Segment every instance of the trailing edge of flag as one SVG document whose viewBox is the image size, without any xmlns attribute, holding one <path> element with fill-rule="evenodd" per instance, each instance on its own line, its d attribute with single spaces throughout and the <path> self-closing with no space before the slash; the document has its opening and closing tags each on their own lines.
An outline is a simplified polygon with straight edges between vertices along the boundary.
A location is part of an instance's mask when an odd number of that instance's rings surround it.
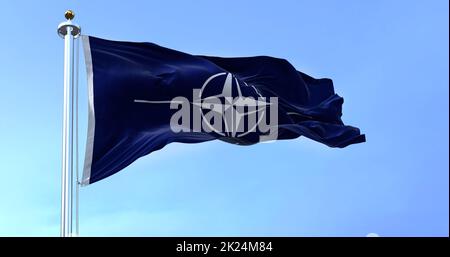
<svg viewBox="0 0 450 257">
<path fill-rule="evenodd" d="M 118 172 L 139 158 L 159 149 L 172 142 L 198 143 L 217 139 L 239 145 L 251 145 L 262 141 L 292 139 L 303 136 L 332 147 L 342 148 L 352 144 L 365 142 L 365 137 L 358 128 L 344 125 L 341 119 L 343 98 L 335 94 L 331 79 L 315 79 L 297 70 L 286 60 L 265 56 L 230 58 L 191 55 L 149 43 L 141 43 L 112 41 L 89 36 L 82 36 L 88 79 L 89 107 L 88 134 L 82 184 L 86 185 L 94 183 Z"/>
</svg>

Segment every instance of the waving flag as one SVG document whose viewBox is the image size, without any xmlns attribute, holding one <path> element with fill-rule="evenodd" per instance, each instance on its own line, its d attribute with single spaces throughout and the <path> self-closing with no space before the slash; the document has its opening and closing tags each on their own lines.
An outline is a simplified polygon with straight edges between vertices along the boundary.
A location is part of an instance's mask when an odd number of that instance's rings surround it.
<svg viewBox="0 0 450 257">
<path fill-rule="evenodd" d="M 172 142 L 197 143 L 216 139 L 239 145 L 249 145 L 268 140 L 293 139 L 303 136 L 332 147 L 343 147 L 365 141 L 365 136 L 361 134 L 358 128 L 344 125 L 341 119 L 343 99 L 335 93 L 331 79 L 316 79 L 296 70 L 287 60 L 264 56 L 235 58 L 226 58 L 191 55 L 149 43 L 120 42 L 106 40 L 89 36 L 82 36 L 88 77 L 89 99 L 89 117 L 87 146 L 82 184 L 87 185 L 107 177 L 123 169 L 137 159 L 159 149 Z"/>
</svg>

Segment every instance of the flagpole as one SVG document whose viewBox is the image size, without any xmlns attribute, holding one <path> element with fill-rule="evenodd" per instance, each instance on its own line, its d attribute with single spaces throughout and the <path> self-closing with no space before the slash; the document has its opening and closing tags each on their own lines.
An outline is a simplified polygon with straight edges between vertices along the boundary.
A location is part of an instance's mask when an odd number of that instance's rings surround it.
<svg viewBox="0 0 450 257">
<path fill-rule="evenodd" d="M 80 27 L 72 22 L 75 15 L 70 9 L 65 14 L 66 21 L 59 24 L 57 31 L 59 36 L 64 39 L 64 91 L 63 122 L 62 145 L 62 175 L 61 179 L 62 184 L 61 189 L 61 214 L 60 235 L 63 237 L 68 237 L 72 236 L 72 224 L 73 188 L 73 117 L 74 107 L 73 102 L 74 96 L 74 74 L 73 70 L 74 62 L 74 39 L 79 36 L 81 31 Z"/>
</svg>

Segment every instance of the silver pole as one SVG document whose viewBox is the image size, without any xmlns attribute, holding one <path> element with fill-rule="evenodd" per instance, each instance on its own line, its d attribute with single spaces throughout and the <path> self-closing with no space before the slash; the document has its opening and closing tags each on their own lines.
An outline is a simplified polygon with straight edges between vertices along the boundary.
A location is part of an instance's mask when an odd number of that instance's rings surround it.
<svg viewBox="0 0 450 257">
<path fill-rule="evenodd" d="M 75 129 L 75 175 L 76 173 L 75 181 L 75 185 L 76 191 L 75 196 L 76 200 L 75 209 L 75 235 L 78 236 L 79 234 L 79 191 L 80 187 L 79 172 L 79 150 L 78 148 L 79 144 L 78 135 L 79 137 L 78 128 L 79 130 L 78 116 L 79 110 L 78 105 L 79 101 L 78 98 L 79 90 L 78 86 L 79 72 L 79 39 L 76 43 L 75 60 L 75 87 L 74 85 L 75 91 Z"/>
<path fill-rule="evenodd" d="M 73 184 L 73 106 L 73 81 L 74 77 L 73 70 L 73 46 L 74 38 L 77 38 L 80 34 L 80 27 L 72 22 L 74 14 L 71 10 L 65 12 L 66 21 L 58 25 L 58 34 L 63 38 L 65 43 L 64 54 L 64 96 L 62 146 L 62 168 L 61 207 L 61 226 L 60 235 L 63 237 L 72 236 L 72 206 L 73 202 L 72 198 Z"/>
</svg>

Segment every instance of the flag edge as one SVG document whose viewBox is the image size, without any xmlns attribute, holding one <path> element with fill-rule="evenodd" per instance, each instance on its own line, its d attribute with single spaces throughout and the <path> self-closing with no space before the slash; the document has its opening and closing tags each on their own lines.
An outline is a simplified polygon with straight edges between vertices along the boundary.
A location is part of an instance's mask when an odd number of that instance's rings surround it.
<svg viewBox="0 0 450 257">
<path fill-rule="evenodd" d="M 83 45 L 87 75 L 88 99 L 88 126 L 86 146 L 84 166 L 82 179 L 81 184 L 82 186 L 86 186 L 90 184 L 91 170 L 93 155 L 94 140 L 95 130 L 95 116 L 94 101 L 93 82 L 94 84 L 93 75 L 94 77 L 91 51 L 89 39 L 89 36 L 86 35 L 82 35 L 81 38 Z"/>
</svg>

